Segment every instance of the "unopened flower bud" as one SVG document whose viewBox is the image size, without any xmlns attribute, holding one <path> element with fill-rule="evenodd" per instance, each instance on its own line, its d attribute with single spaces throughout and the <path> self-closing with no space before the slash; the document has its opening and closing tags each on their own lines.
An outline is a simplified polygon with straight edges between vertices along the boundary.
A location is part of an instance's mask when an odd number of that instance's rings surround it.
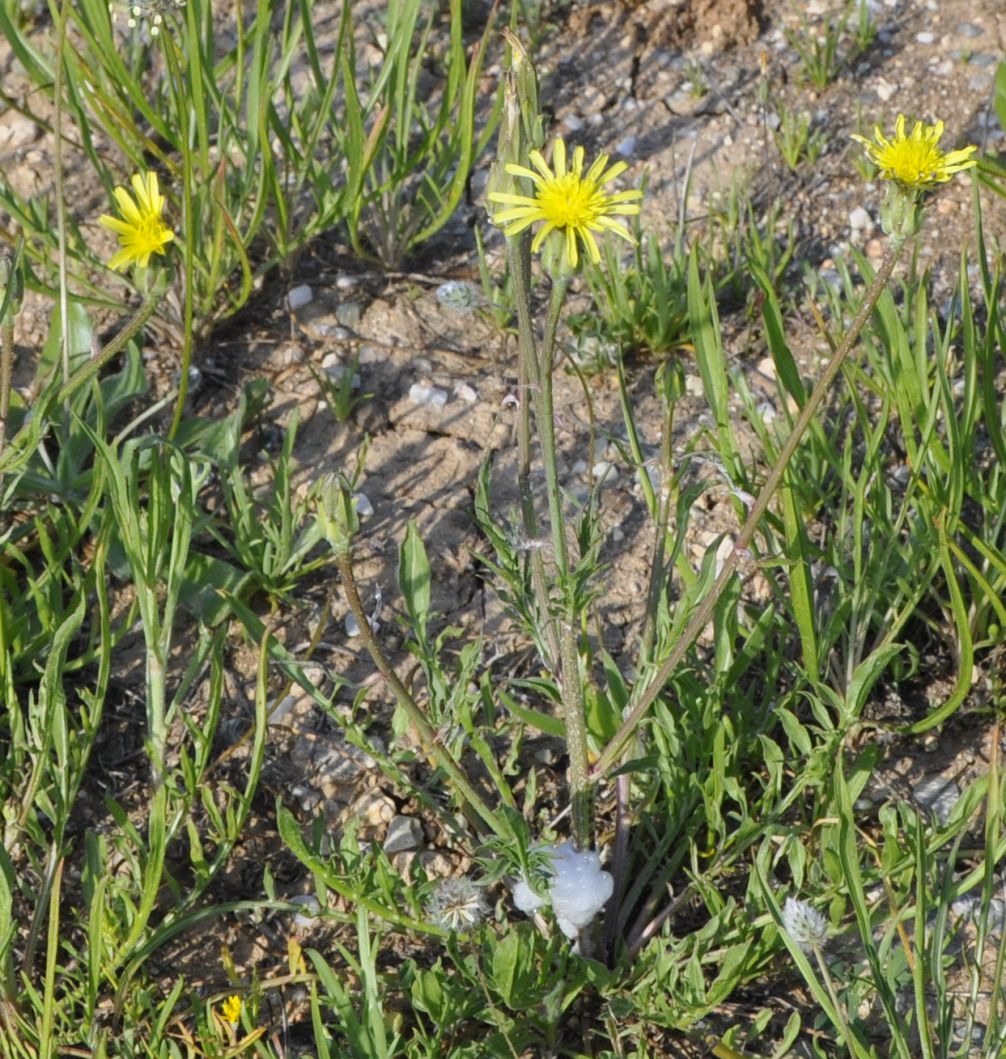
<svg viewBox="0 0 1006 1059">
<path fill-rule="evenodd" d="M 528 152 L 533 149 L 540 149 L 544 143 L 544 126 L 538 103 L 538 89 L 535 69 L 519 39 L 507 28 L 502 32 L 511 52 L 511 66 L 504 74 L 503 90 L 504 100 L 498 138 L 497 157 L 491 167 L 487 188 L 489 192 L 516 193 L 521 189 L 515 177 L 505 171 L 508 164 L 526 164 Z"/>
<path fill-rule="evenodd" d="M 350 485 L 343 475 L 330 474 L 323 477 L 318 484 L 318 505 L 317 516 L 322 532 L 337 556 L 347 554 L 350 549 L 352 540 L 359 528 L 359 520 Z"/>
</svg>

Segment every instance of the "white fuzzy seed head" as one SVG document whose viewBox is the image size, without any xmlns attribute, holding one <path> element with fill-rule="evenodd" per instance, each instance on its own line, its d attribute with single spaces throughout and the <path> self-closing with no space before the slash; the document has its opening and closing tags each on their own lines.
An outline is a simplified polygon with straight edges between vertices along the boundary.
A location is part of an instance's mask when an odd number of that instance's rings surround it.
<svg viewBox="0 0 1006 1059">
<path fill-rule="evenodd" d="M 804 952 L 823 947 L 827 939 L 827 920 L 807 902 L 789 896 L 786 900 L 783 911 L 783 927 L 793 942 Z"/>
<path fill-rule="evenodd" d="M 488 906 L 483 891 L 477 884 L 467 877 L 459 877 L 441 881 L 434 890 L 426 904 L 426 912 L 431 923 L 442 928 L 457 932 L 471 929 L 484 919 L 488 911 Z"/>
</svg>

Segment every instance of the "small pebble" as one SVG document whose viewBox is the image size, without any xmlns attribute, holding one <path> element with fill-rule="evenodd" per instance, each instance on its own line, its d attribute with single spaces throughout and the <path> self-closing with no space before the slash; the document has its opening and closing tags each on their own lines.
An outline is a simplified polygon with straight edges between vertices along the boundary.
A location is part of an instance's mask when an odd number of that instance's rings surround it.
<svg viewBox="0 0 1006 1059">
<path fill-rule="evenodd" d="M 341 301 L 336 308 L 335 314 L 338 324 L 350 329 L 354 329 L 359 326 L 363 313 L 363 308 L 361 302 L 350 300 L 345 301 Z"/>
<path fill-rule="evenodd" d="M 280 724 L 285 716 L 291 711 L 297 700 L 293 695 L 288 695 L 273 706 L 268 713 L 268 723 L 271 725 Z"/>
<path fill-rule="evenodd" d="M 354 638 L 360 636 L 360 627 L 354 615 L 350 613 L 345 616 L 344 626 L 347 637 Z"/>
<path fill-rule="evenodd" d="M 315 895 L 296 895 L 290 899 L 289 903 L 303 907 L 303 911 L 295 914 L 293 921 L 294 929 L 299 932 L 306 932 L 311 930 L 315 924 L 320 907 L 320 903 Z"/>
<path fill-rule="evenodd" d="M 446 308 L 458 312 L 464 312 L 474 307 L 478 300 L 476 289 L 470 284 L 463 281 L 448 281 L 436 288 L 435 294 L 438 302 Z"/>
<path fill-rule="evenodd" d="M 622 140 L 615 148 L 615 152 L 624 158 L 631 157 L 635 152 L 638 138 L 634 135 L 629 135 Z"/>
<path fill-rule="evenodd" d="M 767 356 L 760 359 L 757 363 L 756 368 L 759 373 L 769 379 L 775 379 L 777 374 L 775 362 L 771 356 Z"/>
<path fill-rule="evenodd" d="M 965 21 L 960 23 L 956 29 L 957 35 L 968 38 L 977 38 L 984 35 L 984 31 L 981 27 L 974 23 Z"/>
<path fill-rule="evenodd" d="M 371 502 L 367 496 L 361 492 L 353 493 L 353 498 L 357 515 L 361 518 L 366 518 L 371 516 L 374 510 Z"/>
<path fill-rule="evenodd" d="M 416 383 L 410 387 L 409 398 L 418 405 L 442 408 L 446 405 L 449 396 L 446 391 L 437 387 Z"/>
<path fill-rule="evenodd" d="M 322 361 L 322 368 L 334 381 L 339 382 L 343 379 L 349 369 L 347 365 L 343 364 L 336 353 L 326 354 Z M 361 380 L 358 373 L 354 373 L 351 383 L 351 389 L 355 390 L 360 388 L 361 384 Z"/>
<path fill-rule="evenodd" d="M 596 463 L 592 469 L 592 475 L 594 479 L 603 482 L 612 482 L 618 477 L 618 469 L 610 461 L 602 460 Z"/>
<path fill-rule="evenodd" d="M 424 837 L 421 823 L 415 818 L 399 815 L 393 818 L 388 827 L 387 835 L 382 847 L 385 854 L 389 855 L 416 849 L 423 844 Z"/>
<path fill-rule="evenodd" d="M 568 132 L 574 133 L 579 131 L 583 126 L 583 121 L 577 114 L 571 113 L 563 118 L 561 123 Z"/>
<path fill-rule="evenodd" d="M 313 292 L 311 286 L 304 284 L 291 289 L 288 293 L 286 301 L 287 307 L 290 311 L 295 311 L 309 304 L 313 299 Z"/>
<path fill-rule="evenodd" d="M 913 787 L 913 796 L 918 803 L 931 811 L 939 823 L 944 824 L 948 821 L 953 810 L 960 798 L 960 791 L 955 782 L 937 775 L 923 780 Z"/>
<path fill-rule="evenodd" d="M 291 795 L 305 812 L 311 812 L 321 803 L 322 797 L 320 792 L 305 785 L 298 784 L 290 788 Z"/>
<path fill-rule="evenodd" d="M 773 405 L 767 401 L 763 401 L 757 405 L 756 411 L 760 416 L 765 424 L 771 424 L 777 417 L 777 413 Z"/>
<path fill-rule="evenodd" d="M 869 229 L 872 225 L 872 220 L 868 211 L 860 205 L 849 212 L 849 222 L 850 226 L 853 230 L 862 231 Z"/>
<path fill-rule="evenodd" d="M 484 202 L 488 187 L 490 175 L 489 169 L 483 167 L 473 171 L 470 180 L 470 188 L 472 201 L 477 202 Z"/>
<path fill-rule="evenodd" d="M 478 395 L 474 388 L 466 383 L 462 382 L 455 385 L 453 391 L 456 396 L 466 403 L 471 404 L 477 403 Z"/>
<path fill-rule="evenodd" d="M 879 99 L 883 102 L 887 102 L 893 97 L 897 90 L 897 86 L 881 78 L 875 83 L 875 90 Z"/>
<path fill-rule="evenodd" d="M 841 289 L 842 285 L 842 280 L 840 275 L 836 269 L 832 268 L 823 268 L 818 273 L 819 278 L 825 283 L 837 289 Z"/>
<path fill-rule="evenodd" d="M 934 43 L 936 38 L 934 33 L 929 31 L 924 31 L 916 34 L 916 39 L 918 43 L 927 45 Z"/>
<path fill-rule="evenodd" d="M 357 285 L 358 281 L 357 277 L 349 274 L 341 274 L 336 279 L 335 284 L 338 290 L 348 290 L 353 288 Z"/>
</svg>

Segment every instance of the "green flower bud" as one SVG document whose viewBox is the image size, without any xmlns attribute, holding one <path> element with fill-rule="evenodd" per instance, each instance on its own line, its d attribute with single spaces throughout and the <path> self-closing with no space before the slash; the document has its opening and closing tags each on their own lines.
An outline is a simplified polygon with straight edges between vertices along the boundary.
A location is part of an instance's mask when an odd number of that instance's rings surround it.
<svg viewBox="0 0 1006 1059">
<path fill-rule="evenodd" d="M 322 532 L 337 556 L 347 555 L 351 547 L 352 539 L 359 528 L 359 519 L 356 510 L 356 505 L 348 482 L 342 474 L 330 474 L 324 476 L 317 485 L 318 503 L 317 518 Z"/>
<path fill-rule="evenodd" d="M 907 239 L 918 232 L 921 226 L 922 214 L 918 194 L 903 187 L 896 183 L 888 183 L 880 213 L 882 229 L 892 241 L 900 245 Z"/>
</svg>

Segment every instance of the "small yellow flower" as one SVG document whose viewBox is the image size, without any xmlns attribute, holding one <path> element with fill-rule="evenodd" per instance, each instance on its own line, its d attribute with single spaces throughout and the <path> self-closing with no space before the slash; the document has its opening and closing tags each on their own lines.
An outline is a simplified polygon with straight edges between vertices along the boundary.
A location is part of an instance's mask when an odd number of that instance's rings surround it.
<svg viewBox="0 0 1006 1059">
<path fill-rule="evenodd" d="M 120 249 L 109 262 L 111 269 L 121 270 L 134 262 L 143 267 L 147 266 L 152 253 L 163 254 L 165 245 L 174 239 L 174 232 L 161 220 L 165 201 L 159 191 L 156 173 L 147 171 L 144 175 L 136 174 L 131 179 L 135 200 L 124 187 L 116 187 L 114 193 L 122 219 L 103 214 L 99 219 L 100 224 L 116 233 L 120 244 Z"/>
<path fill-rule="evenodd" d="M 490 192 L 489 201 L 509 207 L 495 214 L 494 221 L 502 226 L 508 237 L 517 234 L 533 223 L 544 222 L 533 239 L 532 250 L 536 252 L 552 231 L 562 232 L 565 242 L 565 257 L 570 267 L 575 269 L 579 260 L 577 240 L 581 241 L 594 264 L 600 261 L 600 253 L 593 233 L 608 230 L 632 243 L 632 234 L 612 215 L 636 215 L 641 210 L 638 201 L 643 193 L 639 190 L 608 192 L 604 187 L 628 168 L 624 162 L 618 162 L 607 168 L 608 156 L 603 154 L 583 173 L 584 149 L 579 145 L 573 151 L 571 168 L 567 170 L 566 146 L 562 138 L 556 138 L 552 152 L 553 172 L 538 150 L 530 150 L 529 158 L 534 170 L 515 164 L 506 164 L 507 173 L 532 180 L 536 187 L 533 197 L 503 192 Z"/>
<path fill-rule="evenodd" d="M 225 999 L 221 1005 L 220 1014 L 223 1020 L 232 1025 L 236 1025 L 240 1018 L 242 1007 L 241 998 L 235 994 Z"/>
<path fill-rule="evenodd" d="M 952 152 L 943 152 L 938 145 L 944 130 L 944 124 L 941 120 L 928 127 L 920 121 L 916 121 L 910 134 L 906 136 L 905 127 L 906 120 L 903 114 L 897 117 L 894 139 L 888 140 L 877 125 L 874 130 L 875 143 L 855 133 L 851 137 L 863 145 L 870 159 L 880 170 L 881 177 L 894 182 L 908 192 L 921 192 L 946 182 L 956 173 L 975 166 L 977 161 L 970 156 L 978 149 L 973 145 Z"/>
</svg>

